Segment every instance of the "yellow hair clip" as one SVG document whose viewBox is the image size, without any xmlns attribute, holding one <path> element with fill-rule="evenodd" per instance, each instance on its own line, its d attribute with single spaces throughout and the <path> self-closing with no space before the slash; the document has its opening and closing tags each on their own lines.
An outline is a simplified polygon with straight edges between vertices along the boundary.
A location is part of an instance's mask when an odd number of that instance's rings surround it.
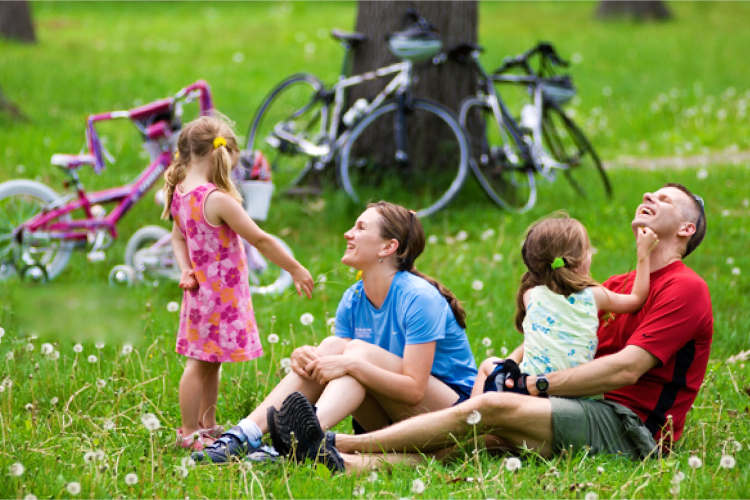
<svg viewBox="0 0 750 500">
<path fill-rule="evenodd" d="M 175 160 L 179 159 L 179 151 L 175 151 L 174 156 L 174 158 Z"/>
<path fill-rule="evenodd" d="M 222 146 L 227 146 L 227 141 L 223 137 L 219 136 L 213 140 L 213 145 L 214 149 L 216 149 Z"/>
</svg>

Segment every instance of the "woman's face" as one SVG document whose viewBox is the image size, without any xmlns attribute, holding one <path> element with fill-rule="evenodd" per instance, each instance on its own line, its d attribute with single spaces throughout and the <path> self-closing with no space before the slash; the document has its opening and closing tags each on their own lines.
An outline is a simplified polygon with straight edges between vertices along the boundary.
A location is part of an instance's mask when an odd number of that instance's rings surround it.
<svg viewBox="0 0 750 500">
<path fill-rule="evenodd" d="M 360 270 L 378 261 L 380 257 L 379 253 L 388 242 L 380 236 L 380 221 L 381 217 L 375 208 L 370 208 L 361 214 L 357 220 L 353 228 L 348 231 L 344 234 L 347 242 L 346 250 L 341 260 L 343 264 Z"/>
</svg>

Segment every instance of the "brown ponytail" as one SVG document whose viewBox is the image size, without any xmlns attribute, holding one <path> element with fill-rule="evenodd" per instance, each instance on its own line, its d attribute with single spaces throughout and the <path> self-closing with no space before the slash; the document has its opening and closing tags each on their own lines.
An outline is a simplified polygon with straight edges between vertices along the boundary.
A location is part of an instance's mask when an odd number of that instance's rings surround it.
<svg viewBox="0 0 750 500">
<path fill-rule="evenodd" d="M 577 220 L 571 218 L 563 212 L 556 212 L 549 217 L 535 223 L 527 229 L 522 249 L 522 257 L 528 271 L 523 274 L 516 299 L 515 329 L 522 333 L 526 310 L 523 299 L 525 292 L 537 286 L 546 285 L 552 292 L 566 296 L 599 284 L 589 276 L 582 276 L 574 270 L 581 266 L 586 258 L 591 246 L 585 227 Z M 562 258 L 564 266 L 553 269 L 552 264 L 557 257 Z"/>
<path fill-rule="evenodd" d="M 435 279 L 418 271 L 414 266 L 414 262 L 423 252 L 425 245 L 425 236 L 423 227 L 415 212 L 408 210 L 403 207 L 384 201 L 369 204 L 367 208 L 375 208 L 381 216 L 380 229 L 380 236 L 387 240 L 394 239 L 399 242 L 397 257 L 398 271 L 408 271 L 434 285 L 449 304 L 457 322 L 462 328 L 466 328 L 466 313 L 453 293 L 447 288 Z"/>
</svg>

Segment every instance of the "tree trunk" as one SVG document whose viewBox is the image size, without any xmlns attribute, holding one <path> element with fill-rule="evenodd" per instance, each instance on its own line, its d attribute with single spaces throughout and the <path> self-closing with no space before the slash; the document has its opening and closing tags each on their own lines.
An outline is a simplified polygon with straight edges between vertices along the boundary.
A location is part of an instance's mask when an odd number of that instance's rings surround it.
<svg viewBox="0 0 750 500">
<path fill-rule="evenodd" d="M 476 1 L 432 1 L 404 2 L 359 0 L 356 30 L 367 36 L 367 40 L 354 50 L 351 73 L 356 76 L 400 61 L 389 51 L 386 35 L 406 28 L 405 17 L 407 7 L 412 6 L 434 26 L 442 41 L 444 51 L 461 42 L 477 43 L 478 7 Z M 413 97 L 430 99 L 444 105 L 458 116 L 461 101 L 467 96 L 476 92 L 476 76 L 469 66 L 449 59 L 443 64 L 435 65 L 430 61 L 414 63 L 412 93 Z M 418 158 L 421 164 L 435 165 L 435 157 L 440 155 L 438 146 L 448 130 L 440 123 L 431 123 L 420 118 L 416 118 L 406 125 L 410 134 L 418 129 L 420 137 L 418 148 L 409 152 L 410 157 Z M 357 141 L 357 147 L 375 152 L 380 156 L 391 156 L 395 152 L 393 126 L 384 119 L 373 123 L 373 131 L 368 127 L 366 136 Z M 350 88 L 348 105 L 363 97 L 370 101 L 389 83 L 393 75 L 391 75 Z"/>
<path fill-rule="evenodd" d="M 671 13 L 663 1 L 657 0 L 640 1 L 634 0 L 602 0 L 599 4 L 596 14 L 596 18 L 607 19 L 621 17 L 629 17 L 641 21 L 652 19 L 661 21 L 670 19 L 672 17 Z"/>
<path fill-rule="evenodd" d="M 32 21 L 29 3 L 24 0 L 22 1 L 0 1 L 0 35 L 6 38 L 16 39 L 24 42 L 31 43 L 36 42 L 34 27 Z"/>
</svg>

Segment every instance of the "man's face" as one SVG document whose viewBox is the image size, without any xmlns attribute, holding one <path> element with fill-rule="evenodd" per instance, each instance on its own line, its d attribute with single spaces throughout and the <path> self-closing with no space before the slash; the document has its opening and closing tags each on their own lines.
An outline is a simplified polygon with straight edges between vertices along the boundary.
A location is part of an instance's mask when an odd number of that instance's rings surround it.
<svg viewBox="0 0 750 500">
<path fill-rule="evenodd" d="M 631 224 L 634 234 L 639 227 L 648 227 L 661 239 L 674 237 L 685 230 L 686 224 L 694 222 L 686 220 L 686 214 L 692 213 L 688 208 L 691 201 L 683 191 L 673 187 L 664 187 L 653 193 L 644 193 L 642 202 L 637 208 L 634 219 Z"/>
</svg>

